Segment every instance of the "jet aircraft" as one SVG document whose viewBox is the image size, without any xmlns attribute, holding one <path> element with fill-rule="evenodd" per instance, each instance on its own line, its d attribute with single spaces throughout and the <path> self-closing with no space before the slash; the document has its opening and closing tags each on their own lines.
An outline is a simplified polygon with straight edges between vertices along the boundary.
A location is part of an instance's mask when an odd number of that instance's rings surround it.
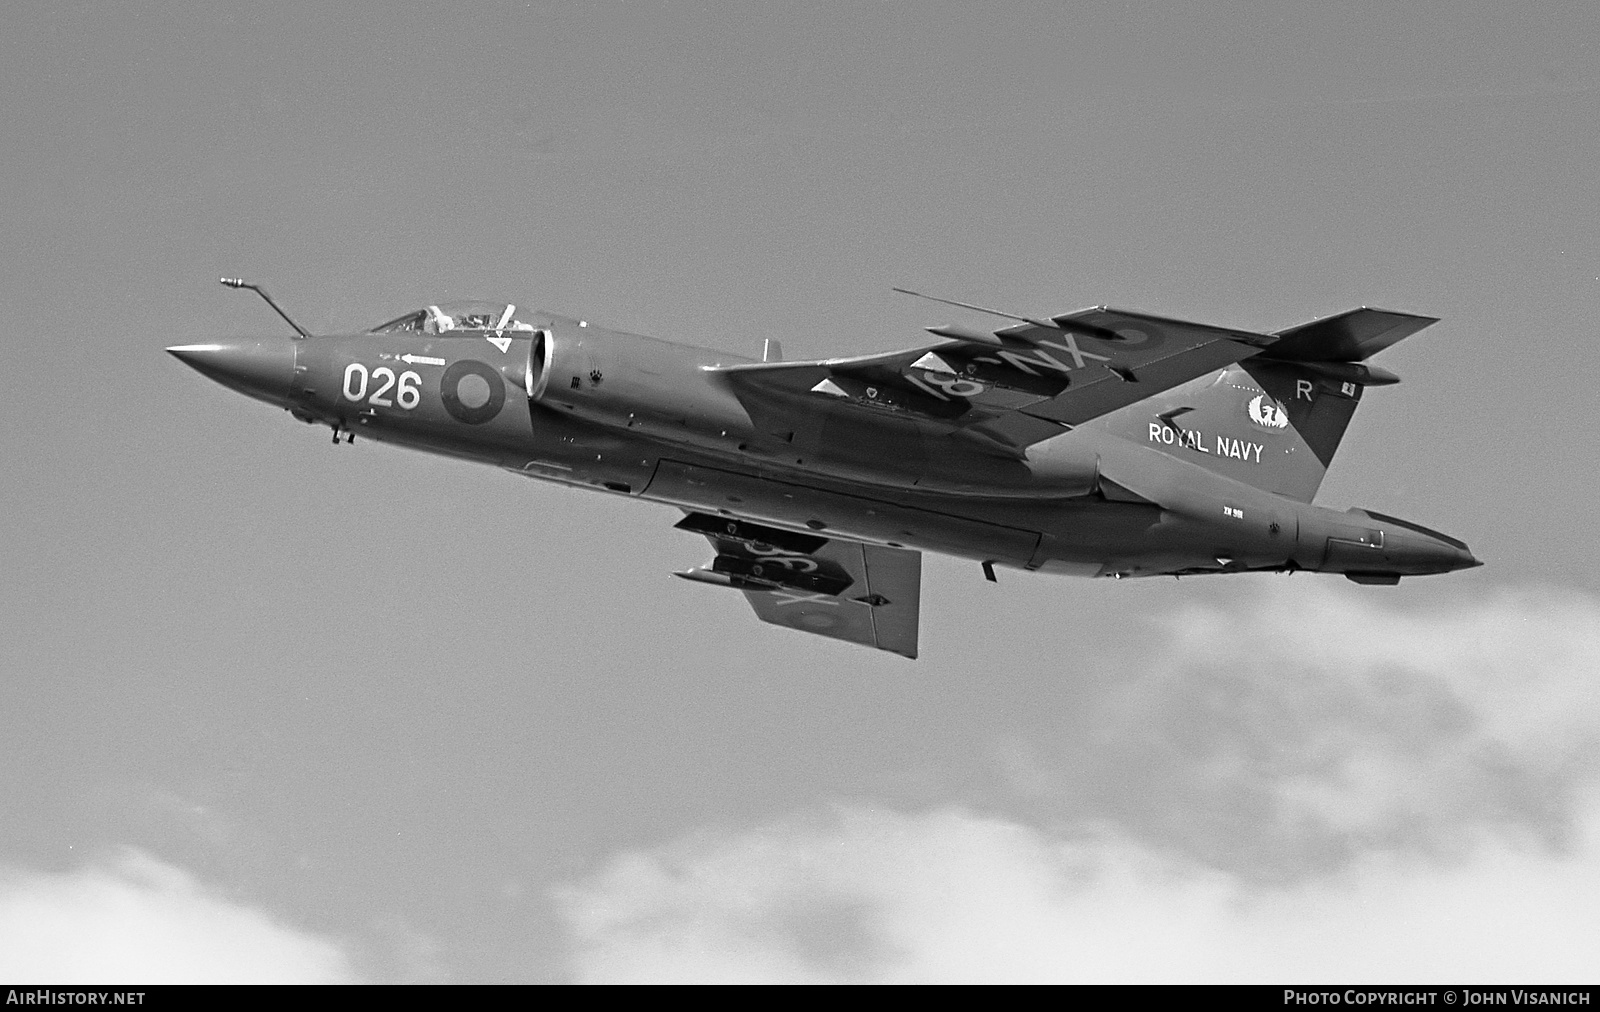
<svg viewBox="0 0 1600 1012">
<path fill-rule="evenodd" d="M 1255 333 L 1100 306 L 1047 317 L 1020 316 L 940 298 L 936 301 L 1007 320 L 998 330 L 959 324 L 925 328 L 939 339 L 905 351 L 787 362 L 773 341 L 758 360 L 614 330 L 505 301 L 431 304 L 361 332 L 313 337 L 260 287 L 238 279 L 221 279 L 231 287 L 255 290 L 296 333 L 171 347 L 168 352 L 212 380 L 332 430 L 334 444 L 363 436 L 498 467 L 523 476 L 669 505 L 685 514 L 675 527 L 707 537 L 715 554 L 707 565 L 674 575 L 743 593 L 763 621 L 917 657 L 922 552 L 972 559 L 992 581 L 997 567 L 1094 577 L 1318 571 L 1373 585 L 1480 565 L 1463 542 L 1411 522 L 1367 510 L 1334 511 L 1312 501 L 1366 388 L 1399 382 L 1369 358 L 1437 320 L 1363 307 L 1273 333 Z"/>
</svg>

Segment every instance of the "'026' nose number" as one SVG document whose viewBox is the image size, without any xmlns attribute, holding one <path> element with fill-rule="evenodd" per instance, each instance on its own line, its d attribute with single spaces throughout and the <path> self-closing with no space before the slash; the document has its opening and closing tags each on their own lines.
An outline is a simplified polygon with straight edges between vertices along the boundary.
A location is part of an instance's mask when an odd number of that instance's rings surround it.
<svg viewBox="0 0 1600 1012">
<path fill-rule="evenodd" d="M 420 375 L 413 371 L 405 371 L 397 376 L 389 367 L 381 366 L 370 371 L 360 363 L 352 363 L 345 369 L 342 393 L 344 398 L 357 403 L 365 399 L 370 405 L 386 407 L 398 405 L 401 409 L 412 410 L 420 403 Z M 393 390 L 393 399 L 388 395 Z M 369 384 L 372 388 L 369 396 Z"/>
</svg>

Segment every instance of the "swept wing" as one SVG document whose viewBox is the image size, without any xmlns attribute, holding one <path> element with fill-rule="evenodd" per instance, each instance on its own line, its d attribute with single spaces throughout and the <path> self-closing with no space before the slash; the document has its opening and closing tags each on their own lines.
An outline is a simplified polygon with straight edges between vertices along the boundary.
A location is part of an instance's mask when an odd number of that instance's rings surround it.
<svg viewBox="0 0 1600 1012">
<path fill-rule="evenodd" d="M 920 598 L 921 554 L 914 551 L 787 531 L 732 518 L 690 512 L 676 527 L 705 534 L 717 554 L 709 566 L 676 575 L 688 579 L 742 590 L 761 621 L 878 648 L 910 658 L 917 657 Z"/>
<path fill-rule="evenodd" d="M 949 430 L 950 434 L 983 440 L 1001 451 L 1015 452 L 1071 427 L 1261 352 L 1275 337 L 1098 306 L 989 332 L 965 327 L 928 328 L 947 342 L 900 352 L 805 362 L 741 364 L 710 369 L 724 377 L 759 426 L 777 435 L 793 431 L 827 408 L 896 414 Z"/>
</svg>

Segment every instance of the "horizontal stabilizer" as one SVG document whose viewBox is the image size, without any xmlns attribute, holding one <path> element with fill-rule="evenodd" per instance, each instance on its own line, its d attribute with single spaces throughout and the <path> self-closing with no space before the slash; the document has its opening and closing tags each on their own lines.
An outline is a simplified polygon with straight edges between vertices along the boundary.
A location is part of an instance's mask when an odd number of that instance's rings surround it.
<svg viewBox="0 0 1600 1012">
<path fill-rule="evenodd" d="M 1280 331 L 1275 336 L 1279 339 L 1262 353 L 1262 358 L 1283 361 L 1310 362 L 1355 362 L 1362 361 L 1437 322 L 1438 318 L 1367 308 L 1359 308 Z"/>
</svg>

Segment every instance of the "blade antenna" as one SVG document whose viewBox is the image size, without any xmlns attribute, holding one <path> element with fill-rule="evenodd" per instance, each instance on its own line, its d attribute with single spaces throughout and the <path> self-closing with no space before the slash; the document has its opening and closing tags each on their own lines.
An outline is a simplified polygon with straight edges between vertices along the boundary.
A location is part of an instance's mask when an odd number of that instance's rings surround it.
<svg viewBox="0 0 1600 1012">
<path fill-rule="evenodd" d="M 1014 320 L 1053 330 L 1060 329 L 1059 325 L 1053 322 L 996 310 L 968 303 L 937 297 L 898 287 L 892 287 L 895 292 L 1003 318 Z"/>
<path fill-rule="evenodd" d="M 302 339 L 311 337 L 310 333 L 293 320 L 272 298 L 263 287 L 246 281 L 240 278 L 233 278 L 223 277 L 218 280 L 225 286 L 236 289 L 246 289 L 254 291 L 264 299 L 298 334 Z"/>
</svg>

